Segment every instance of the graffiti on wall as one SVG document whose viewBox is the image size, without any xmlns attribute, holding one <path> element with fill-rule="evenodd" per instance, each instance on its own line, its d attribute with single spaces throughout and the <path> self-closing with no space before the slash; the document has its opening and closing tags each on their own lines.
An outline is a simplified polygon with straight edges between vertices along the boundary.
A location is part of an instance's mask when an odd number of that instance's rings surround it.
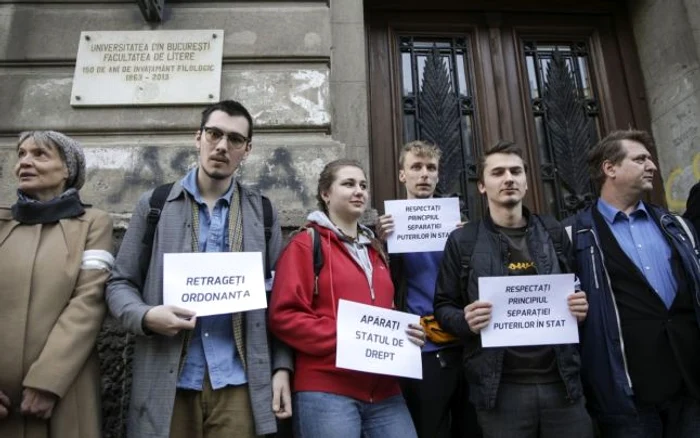
<svg viewBox="0 0 700 438">
<path fill-rule="evenodd" d="M 116 191 L 107 196 L 107 203 L 120 203 L 129 189 L 135 186 L 142 187 L 146 189 L 153 188 L 167 182 L 165 177 L 166 173 L 171 174 L 184 175 L 189 167 L 196 159 L 196 152 L 194 149 L 190 150 L 182 150 L 178 152 L 171 158 L 167 172 L 162 167 L 161 148 L 153 146 L 148 146 L 140 149 L 138 155 L 135 167 L 125 173 Z"/>
<path fill-rule="evenodd" d="M 685 208 L 687 196 L 691 186 L 696 182 L 700 180 L 700 153 L 696 153 L 691 162 L 688 166 L 675 168 L 670 172 L 665 184 L 665 195 L 668 208 L 673 211 L 683 211 Z"/>
<path fill-rule="evenodd" d="M 263 192 L 274 188 L 286 188 L 292 190 L 299 198 L 304 206 L 308 205 L 310 199 L 309 190 L 300 177 L 294 165 L 291 153 L 285 147 L 279 147 L 274 150 L 272 156 L 263 163 L 260 173 L 258 177 L 256 186 Z"/>
<path fill-rule="evenodd" d="M 196 164 L 198 155 L 195 148 L 180 148 L 175 150 L 156 146 L 146 146 L 137 148 L 113 150 L 90 150 L 88 177 L 93 181 L 93 186 L 103 190 L 103 200 L 117 208 L 117 204 L 122 204 L 121 208 L 130 208 L 131 203 L 137 201 L 131 197 L 137 196 L 142 192 L 182 177 Z M 280 194 L 279 190 L 290 191 L 290 195 L 301 201 L 302 206 L 308 206 L 313 197 L 308 188 L 305 180 L 307 172 L 300 171 L 291 152 L 285 147 L 277 147 L 262 159 L 249 163 L 242 171 L 243 181 L 264 192 L 277 192 L 278 196 L 289 196 Z"/>
</svg>

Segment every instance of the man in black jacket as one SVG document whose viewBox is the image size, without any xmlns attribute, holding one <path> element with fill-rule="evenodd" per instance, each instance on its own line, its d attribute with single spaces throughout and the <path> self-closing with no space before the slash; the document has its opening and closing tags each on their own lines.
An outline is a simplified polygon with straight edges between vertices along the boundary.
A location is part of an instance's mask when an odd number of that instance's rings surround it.
<svg viewBox="0 0 700 438">
<path fill-rule="evenodd" d="M 465 346 L 464 366 L 469 386 L 470 399 L 477 409 L 477 415 L 485 437 L 592 437 L 592 423 L 585 409 L 579 373 L 579 359 L 576 345 L 556 345 L 498 348 L 482 348 L 480 331 L 490 323 L 492 304 L 479 299 L 478 278 L 489 276 L 558 274 L 567 271 L 566 254 L 570 254 L 570 244 L 563 229 L 553 219 L 540 217 L 529 213 L 522 203 L 527 190 L 526 167 L 520 149 L 512 143 L 500 142 L 481 158 L 478 168 L 478 190 L 487 197 L 489 209 L 483 220 L 470 223 L 452 233 L 447 242 L 437 281 L 434 305 L 436 319 L 443 328 L 461 338 Z M 588 305 L 583 291 L 568 296 L 569 311 L 581 322 L 585 317 Z"/>
</svg>

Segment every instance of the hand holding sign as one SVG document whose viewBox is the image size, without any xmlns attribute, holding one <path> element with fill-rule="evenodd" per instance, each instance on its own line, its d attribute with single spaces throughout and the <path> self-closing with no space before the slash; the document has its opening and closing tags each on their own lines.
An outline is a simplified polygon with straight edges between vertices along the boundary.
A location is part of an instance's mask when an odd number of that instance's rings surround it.
<svg viewBox="0 0 700 438">
<path fill-rule="evenodd" d="M 492 305 L 490 302 L 482 301 L 477 300 L 464 308 L 465 317 L 470 329 L 473 333 L 477 334 L 488 325 L 491 319 Z"/>
<path fill-rule="evenodd" d="M 571 313 L 577 320 L 578 322 L 582 322 L 586 318 L 588 309 L 588 305 L 587 298 L 585 292 L 577 291 L 576 293 L 572 294 L 567 297 L 568 306 Z"/>
<path fill-rule="evenodd" d="M 419 347 L 422 347 L 425 343 L 426 336 L 424 328 L 419 324 L 415 324 L 411 323 L 406 330 L 405 330 L 409 340 L 410 341 Z"/>
<path fill-rule="evenodd" d="M 159 334 L 171 337 L 176 335 L 182 330 L 190 330 L 194 329 L 196 322 L 195 312 L 171 305 L 159 305 L 148 310 L 144 316 L 143 325 L 148 329 Z"/>
<path fill-rule="evenodd" d="M 388 237 L 394 230 L 394 222 L 393 218 L 391 214 L 384 214 L 386 215 L 379 216 L 375 227 L 376 233 L 378 238 L 383 241 L 386 241 Z"/>
</svg>

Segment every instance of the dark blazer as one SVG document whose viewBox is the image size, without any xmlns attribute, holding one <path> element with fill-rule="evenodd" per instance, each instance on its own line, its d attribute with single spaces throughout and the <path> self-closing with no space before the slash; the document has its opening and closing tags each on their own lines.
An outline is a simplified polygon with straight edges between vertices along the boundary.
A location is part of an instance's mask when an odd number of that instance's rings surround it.
<svg viewBox="0 0 700 438">
<path fill-rule="evenodd" d="M 586 320 L 580 327 L 582 370 L 582 376 L 589 408 L 599 420 L 607 422 L 621 422 L 637 414 L 633 398 L 634 394 L 625 353 L 625 341 L 621 331 L 619 314 L 608 274 L 599 231 L 596 227 L 592 211 L 597 208 L 595 204 L 579 214 L 566 220 L 564 225 L 570 227 L 576 259 L 575 271 L 581 282 L 581 289 L 587 292 L 589 308 Z M 700 305 L 697 298 L 700 293 L 700 262 L 688 236 L 679 222 L 679 218 L 656 206 L 645 204 L 647 209 L 657 222 L 677 252 L 688 282 L 689 289 L 693 295 L 696 316 L 700 324 Z"/>
</svg>

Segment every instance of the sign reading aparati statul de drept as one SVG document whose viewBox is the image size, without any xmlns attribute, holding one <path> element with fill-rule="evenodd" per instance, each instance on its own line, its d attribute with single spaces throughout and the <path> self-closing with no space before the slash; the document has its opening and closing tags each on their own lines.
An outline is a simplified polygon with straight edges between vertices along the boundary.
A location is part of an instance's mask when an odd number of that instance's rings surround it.
<svg viewBox="0 0 700 438">
<path fill-rule="evenodd" d="M 71 106 L 148 105 L 181 104 L 202 104 L 218 102 L 220 95 L 224 30 L 178 30 L 171 31 L 85 31 L 81 33 L 71 96 Z"/>
</svg>

